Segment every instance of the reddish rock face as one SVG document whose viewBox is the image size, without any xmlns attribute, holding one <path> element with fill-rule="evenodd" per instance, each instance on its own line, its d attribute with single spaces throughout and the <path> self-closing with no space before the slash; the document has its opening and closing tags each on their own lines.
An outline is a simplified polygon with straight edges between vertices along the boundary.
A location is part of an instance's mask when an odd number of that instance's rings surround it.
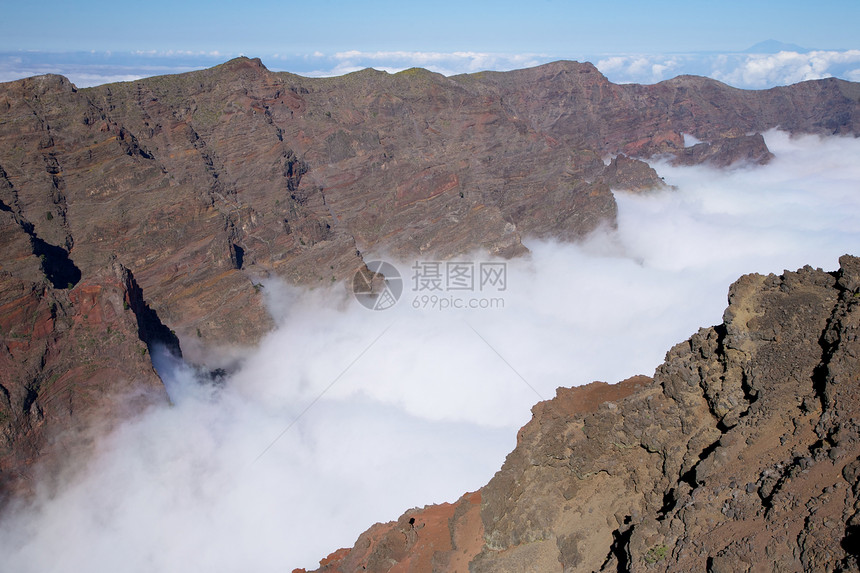
<svg viewBox="0 0 860 573">
<path fill-rule="evenodd" d="M 483 545 L 483 527 L 480 516 L 481 498 L 480 492 L 465 494 L 457 503 L 436 505 L 408 511 L 395 522 L 375 525 L 359 537 L 354 549 L 340 549 L 320 561 L 319 573 L 352 571 L 393 572 L 468 571 L 468 565 L 472 558 L 479 553 Z"/>
<path fill-rule="evenodd" d="M 143 316 L 135 313 L 133 277 L 117 265 L 83 280 L 70 290 L 54 289 L 42 283 L 30 283 L 6 275 L 0 277 L 0 325 L 3 341 L 0 351 L 0 461 L 0 485 L 6 493 L 28 493 L 34 464 L 41 461 L 50 465 L 58 461 L 54 453 L 86 455 L 88 431 L 95 425 L 103 431 L 121 420 L 140 412 L 149 404 L 167 401 L 167 397 L 160 379 L 152 368 L 146 343 L 141 338 L 141 329 L 149 328 Z"/>
</svg>

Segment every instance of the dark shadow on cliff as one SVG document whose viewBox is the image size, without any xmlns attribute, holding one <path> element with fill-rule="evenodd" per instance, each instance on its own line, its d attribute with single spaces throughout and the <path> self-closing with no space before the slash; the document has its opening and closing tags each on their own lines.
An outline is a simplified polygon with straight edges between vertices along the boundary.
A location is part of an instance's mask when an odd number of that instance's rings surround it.
<svg viewBox="0 0 860 573">
<path fill-rule="evenodd" d="M 138 334 L 141 340 L 146 343 L 151 356 L 155 345 L 161 344 L 174 355 L 181 358 L 182 353 L 178 339 L 174 332 L 163 323 L 155 310 L 150 307 L 143 297 L 143 293 L 130 270 L 124 269 L 126 287 L 129 305 L 137 318 L 138 328 Z"/>
<path fill-rule="evenodd" d="M 81 272 L 68 256 L 68 252 L 64 249 L 46 242 L 31 232 L 30 234 L 33 253 L 40 259 L 43 272 L 54 288 L 60 289 L 71 288 L 81 280 Z"/>
</svg>

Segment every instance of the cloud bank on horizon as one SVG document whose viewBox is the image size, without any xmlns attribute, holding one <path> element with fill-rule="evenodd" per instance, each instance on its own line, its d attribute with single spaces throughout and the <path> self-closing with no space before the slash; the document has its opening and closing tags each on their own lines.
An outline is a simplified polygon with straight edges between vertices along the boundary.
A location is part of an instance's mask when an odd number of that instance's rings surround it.
<svg viewBox="0 0 860 573">
<path fill-rule="evenodd" d="M 679 189 L 645 194 L 617 193 L 618 228 L 600 230 L 577 245 L 528 240 L 531 257 L 509 261 L 504 309 L 448 311 L 414 308 L 409 290 L 393 309 L 374 312 L 361 307 L 341 288 L 308 292 L 269 282 L 264 289 L 280 326 L 247 355 L 219 392 L 197 384 L 187 366 L 165 359 L 159 366 L 175 405 L 151 410 L 99 439 L 95 457 L 57 481 L 43 483 L 35 499 L 0 516 L 0 548 L 5 568 L 19 573 L 65 571 L 280 571 L 312 566 L 332 550 L 349 545 L 375 521 L 392 520 L 409 507 L 450 500 L 489 481 L 515 443 L 516 434 L 538 397 L 551 398 L 557 387 L 652 373 L 670 347 L 704 326 L 720 323 L 729 283 L 747 272 L 777 273 L 809 264 L 834 271 L 840 254 L 860 254 L 860 163 L 860 138 L 796 137 L 772 131 L 764 136 L 776 159 L 766 167 L 722 171 L 654 164 L 659 173 Z M 402 274 L 408 278 L 411 261 L 398 261 Z"/>
<path fill-rule="evenodd" d="M 595 54 L 500 53 L 476 51 L 461 51 L 347 50 L 330 53 L 316 52 L 298 55 L 277 53 L 259 56 L 269 69 L 317 77 L 341 75 L 370 67 L 393 73 L 414 67 L 421 67 L 447 76 L 488 70 L 501 71 L 531 67 L 561 59 L 589 60 L 614 83 L 654 83 L 684 74 L 707 76 L 739 88 L 760 89 L 810 80 L 833 77 L 860 82 L 860 49 L 838 50 L 806 50 L 797 46 L 775 42 L 764 42 L 745 52 L 722 52 Z M 88 87 L 105 83 L 134 80 L 149 76 L 184 72 L 213 66 L 243 54 L 214 51 L 151 51 L 129 52 L 81 52 L 59 53 L 26 51 L 0 53 L 0 81 L 10 81 L 39 74 L 52 73 L 66 75 L 77 87 Z"/>
<path fill-rule="evenodd" d="M 611 56 L 597 60 L 595 64 L 609 79 L 618 83 L 654 83 L 683 74 L 707 76 L 738 88 L 761 89 L 804 81 L 835 77 L 851 81 L 860 81 L 860 50 L 835 51 L 831 50 L 798 51 L 794 50 L 781 50 L 773 53 L 680 54 L 674 55 L 629 55 Z"/>
</svg>

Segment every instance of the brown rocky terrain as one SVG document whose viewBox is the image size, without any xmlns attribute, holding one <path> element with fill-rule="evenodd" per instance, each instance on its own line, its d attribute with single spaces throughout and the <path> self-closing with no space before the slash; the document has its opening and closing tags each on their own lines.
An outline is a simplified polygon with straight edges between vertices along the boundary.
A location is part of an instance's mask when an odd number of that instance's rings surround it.
<svg viewBox="0 0 860 573">
<path fill-rule="evenodd" d="M 416 68 L 392 75 L 370 69 L 336 78 L 311 79 L 267 70 L 259 61 L 241 58 L 208 70 L 78 90 L 61 76 L 42 76 L 0 85 L 0 201 L 30 223 L 33 236 L 64 253 L 85 276 L 97 270 L 110 255 L 133 272 L 150 303 L 187 349 L 219 343 L 252 344 L 271 325 L 254 282 L 269 274 L 311 285 L 349 277 L 362 265 L 362 251 L 384 251 L 407 256 L 449 256 L 476 248 L 503 255 L 523 253 L 523 234 L 574 239 L 615 218 L 615 203 L 609 188 L 645 189 L 664 185 L 656 173 L 639 159 L 673 154 L 680 163 L 765 162 L 770 154 L 759 133 L 777 127 L 794 132 L 860 134 L 859 85 L 833 78 L 763 91 L 740 91 L 706 78 L 682 77 L 651 86 L 612 84 L 589 63 L 559 62 L 525 70 L 446 77 Z M 682 133 L 690 133 L 704 142 L 685 150 Z"/>
<path fill-rule="evenodd" d="M 770 156 L 759 133 L 775 127 L 798 133 L 860 133 L 860 86 L 832 78 L 759 92 L 737 90 L 706 78 L 682 77 L 652 86 L 613 85 L 589 63 L 559 62 L 527 70 L 446 77 L 416 68 L 395 74 L 367 70 L 337 78 L 313 79 L 268 71 L 259 60 L 240 58 L 209 70 L 82 89 L 53 74 L 0 84 L 0 356 L 0 478 L 24 489 L 33 462 L 44 456 L 64 429 L 127 414 L 120 396 L 147 387 L 166 399 L 149 359 L 152 343 L 166 343 L 198 363 L 222 366 L 212 348 L 254 344 L 273 324 L 264 307 L 259 281 L 269 275 L 312 286 L 346 279 L 364 265 L 363 252 L 387 252 L 403 256 L 446 257 L 477 248 L 511 257 L 525 252 L 524 235 L 577 239 L 603 223 L 614 224 L 616 207 L 610 187 L 643 190 L 665 185 L 645 161 L 652 156 L 673 156 L 681 163 L 766 162 Z M 684 132 L 704 142 L 688 150 L 683 147 Z"/>
<path fill-rule="evenodd" d="M 576 388 L 560 388 L 556 397 L 533 407 L 533 419 L 519 432 L 517 445 L 495 477 L 479 492 L 468 494 L 455 504 L 409 510 L 396 522 L 376 525 L 360 536 L 352 550 L 340 550 L 322 561 L 318 571 L 452 571 L 491 572 L 554 571 L 858 571 L 860 502 L 860 257 L 842 256 L 840 270 L 831 274 L 808 267 L 779 276 L 745 275 L 731 287 L 723 324 L 702 330 L 670 350 L 653 378 L 639 377 L 613 385 L 598 383 Z"/>
</svg>

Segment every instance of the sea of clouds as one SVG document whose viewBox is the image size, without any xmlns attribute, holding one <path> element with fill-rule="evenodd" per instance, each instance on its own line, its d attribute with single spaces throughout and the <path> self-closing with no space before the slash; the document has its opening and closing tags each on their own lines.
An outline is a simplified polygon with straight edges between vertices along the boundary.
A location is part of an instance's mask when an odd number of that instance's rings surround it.
<svg viewBox="0 0 860 573">
<path fill-rule="evenodd" d="M 578 245 L 526 240 L 531 256 L 507 262 L 506 290 L 469 293 L 465 296 L 502 298 L 504 308 L 456 310 L 425 306 L 411 279 L 413 261 L 395 261 L 404 278 L 404 294 L 394 308 L 373 312 L 356 303 L 343 285 L 308 292 L 271 281 L 264 288 L 278 325 L 218 389 L 197 382 L 192 368 L 162 353 L 156 357 L 173 403 L 128 422 L 97 442 L 96 455 L 56 487 L 43 486 L 32 503 L 10 509 L 0 520 L 0 550 L 4 570 L 20 572 L 85 571 L 288 571 L 295 566 L 312 568 L 333 549 L 353 545 L 358 535 L 375 522 L 395 519 L 409 507 L 456 500 L 462 493 L 482 487 L 499 468 L 536 401 L 553 397 L 557 387 L 652 373 L 668 350 L 701 327 L 720 323 L 729 284 L 743 273 L 790 271 L 807 264 L 835 271 L 840 254 L 860 252 L 860 139 L 798 137 L 772 132 L 765 137 L 776 158 L 769 166 L 720 171 L 655 164 L 659 173 L 678 190 L 640 194 L 618 193 L 618 229 L 602 229 Z"/>
<path fill-rule="evenodd" d="M 594 65 L 612 81 L 618 83 L 654 83 L 684 74 L 690 74 L 711 77 L 735 87 L 749 89 L 762 89 L 804 81 L 835 77 L 851 81 L 860 81 L 860 50 L 818 50 L 806 51 L 784 50 L 774 53 L 696 53 L 611 55 L 597 58 Z"/>
</svg>

